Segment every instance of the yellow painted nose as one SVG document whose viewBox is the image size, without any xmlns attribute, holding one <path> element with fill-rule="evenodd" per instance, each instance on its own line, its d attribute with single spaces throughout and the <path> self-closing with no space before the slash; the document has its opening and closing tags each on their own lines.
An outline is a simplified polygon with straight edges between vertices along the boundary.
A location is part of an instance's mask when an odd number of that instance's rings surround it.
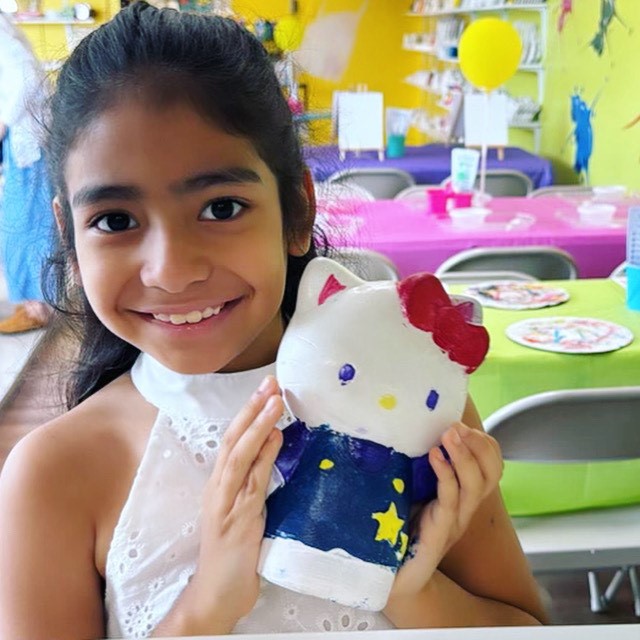
<svg viewBox="0 0 640 640">
<path fill-rule="evenodd" d="M 394 409 L 397 404 L 397 400 L 395 396 L 390 394 L 387 394 L 380 397 L 378 401 L 380 406 L 384 409 L 390 410 Z"/>
</svg>

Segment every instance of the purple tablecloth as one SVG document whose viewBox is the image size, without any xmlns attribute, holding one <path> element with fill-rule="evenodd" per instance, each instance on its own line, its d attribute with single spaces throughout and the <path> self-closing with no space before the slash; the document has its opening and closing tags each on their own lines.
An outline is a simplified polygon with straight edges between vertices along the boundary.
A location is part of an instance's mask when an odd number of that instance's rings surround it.
<svg viewBox="0 0 640 640">
<path fill-rule="evenodd" d="M 340 161 L 337 145 L 309 147 L 304 149 L 304 157 L 316 181 L 324 181 L 334 172 L 349 168 L 392 167 L 406 171 L 413 176 L 417 184 L 438 184 L 449 176 L 451 164 L 450 157 L 451 147 L 440 144 L 430 144 L 421 146 L 407 146 L 405 156 L 398 158 L 386 158 L 382 161 L 378 161 L 377 152 L 370 151 L 362 152 L 357 156 L 352 152 L 348 152 L 344 161 Z M 530 177 L 535 188 L 551 185 L 553 181 L 551 161 L 516 147 L 505 147 L 503 160 L 498 160 L 496 149 L 488 149 L 487 169 L 508 169 L 519 170 Z"/>
</svg>

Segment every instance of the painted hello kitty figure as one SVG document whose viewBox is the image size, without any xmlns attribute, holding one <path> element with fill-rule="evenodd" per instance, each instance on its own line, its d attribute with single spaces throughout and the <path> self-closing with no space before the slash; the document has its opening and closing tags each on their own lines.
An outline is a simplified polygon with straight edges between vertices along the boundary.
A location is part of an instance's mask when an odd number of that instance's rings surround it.
<svg viewBox="0 0 640 640">
<path fill-rule="evenodd" d="M 284 429 L 284 442 L 276 464 L 281 483 L 267 499 L 267 519 L 258 572 L 267 580 L 295 591 L 332 600 L 348 606 L 380 611 L 386 603 L 395 574 L 405 554 L 409 540 L 408 522 L 411 504 L 435 498 L 436 480 L 426 455 L 452 423 L 460 419 L 467 399 L 467 375 L 481 364 L 489 345 L 486 329 L 465 319 L 472 304 L 454 305 L 435 276 L 420 273 L 401 281 L 365 282 L 332 260 L 317 257 L 309 264 L 301 280 L 297 307 L 283 338 L 275 365 L 287 408 L 297 420 Z"/>
</svg>

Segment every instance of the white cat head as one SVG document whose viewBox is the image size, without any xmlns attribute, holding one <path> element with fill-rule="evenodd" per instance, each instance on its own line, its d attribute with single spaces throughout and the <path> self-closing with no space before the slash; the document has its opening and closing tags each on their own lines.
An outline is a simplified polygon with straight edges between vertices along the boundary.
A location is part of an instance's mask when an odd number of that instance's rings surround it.
<svg viewBox="0 0 640 640">
<path fill-rule="evenodd" d="M 488 348 L 488 335 L 484 328 L 467 322 L 460 308 L 453 304 L 436 278 L 429 274 L 417 274 L 399 282 L 388 281 L 368 282 L 362 280 L 337 263 L 326 258 L 316 258 L 309 263 L 301 279 L 296 310 L 285 332 L 277 357 L 277 377 L 289 410 L 310 428 L 325 425 L 351 436 L 375 442 L 411 456 L 422 455 L 438 442 L 445 430 L 461 417 L 466 402 L 468 374 L 482 362 Z"/>
</svg>

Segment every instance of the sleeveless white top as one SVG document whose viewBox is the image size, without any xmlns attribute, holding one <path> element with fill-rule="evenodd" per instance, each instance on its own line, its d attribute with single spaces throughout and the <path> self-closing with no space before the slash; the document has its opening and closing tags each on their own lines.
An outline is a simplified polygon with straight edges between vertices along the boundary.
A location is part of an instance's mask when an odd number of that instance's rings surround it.
<svg viewBox="0 0 640 640">
<path fill-rule="evenodd" d="M 203 488 L 213 469 L 221 437 L 231 421 L 266 375 L 276 373 L 274 364 L 251 371 L 223 374 L 186 375 L 173 372 L 146 354 L 141 354 L 131 370 L 133 383 L 144 398 L 159 410 L 128 497 L 115 529 L 106 560 L 106 592 L 107 634 L 109 638 L 146 638 L 170 610 L 196 568 L 199 548 L 201 500 Z M 324 600 L 296 593 L 263 581 L 259 598 L 253 610 L 236 625 L 233 633 L 252 633 L 389 629 L 394 627 L 382 613 L 353 609 Z M 283 417 L 282 428 L 292 420 Z"/>
</svg>

